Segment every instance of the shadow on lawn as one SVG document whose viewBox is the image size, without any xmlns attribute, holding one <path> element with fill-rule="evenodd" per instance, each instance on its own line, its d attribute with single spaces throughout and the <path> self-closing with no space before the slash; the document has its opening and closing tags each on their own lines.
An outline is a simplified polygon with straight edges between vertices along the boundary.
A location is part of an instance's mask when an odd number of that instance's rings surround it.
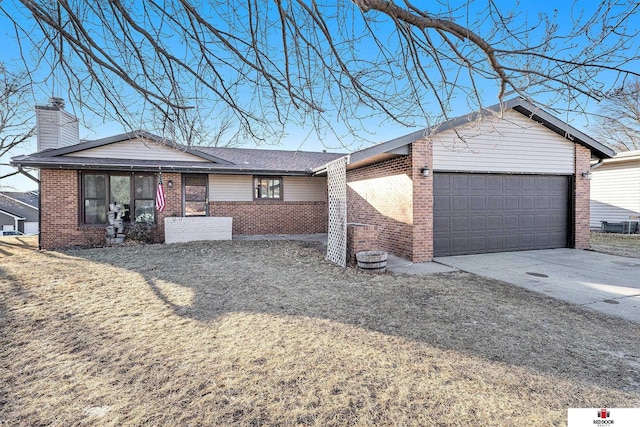
<svg viewBox="0 0 640 427">
<path fill-rule="evenodd" d="M 316 250 L 298 243 L 258 241 L 233 241 L 166 245 L 157 245 L 76 251 L 72 255 L 139 273 L 156 297 L 177 315 L 201 321 L 210 321 L 228 313 L 249 312 L 320 318 L 356 326 L 505 364 L 526 367 L 538 372 L 634 393 L 640 392 L 640 374 L 636 368 L 640 362 L 636 347 L 640 336 L 640 326 L 620 319 L 612 318 L 499 282 L 464 273 L 453 273 L 419 277 L 364 274 L 332 265 Z M 192 292 L 191 305 L 176 304 L 161 283 L 172 283 Z"/>
</svg>

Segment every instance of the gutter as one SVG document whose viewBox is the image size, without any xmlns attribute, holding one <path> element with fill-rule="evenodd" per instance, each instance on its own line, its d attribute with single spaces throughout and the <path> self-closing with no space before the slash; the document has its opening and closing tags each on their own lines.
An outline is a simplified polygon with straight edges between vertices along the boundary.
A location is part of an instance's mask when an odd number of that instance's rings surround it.
<svg viewBox="0 0 640 427">
<path fill-rule="evenodd" d="M 194 165 L 161 165 L 157 164 L 153 165 L 124 165 L 120 163 L 106 163 L 98 164 L 76 163 L 56 163 L 34 162 L 27 162 L 19 163 L 20 167 L 25 166 L 43 169 L 87 170 L 106 170 L 129 171 L 154 172 L 160 169 L 164 171 L 180 173 L 214 173 L 232 175 L 272 175 L 295 176 L 310 176 L 310 170 L 304 170 L 270 169 L 250 168 L 242 167 L 237 168 L 204 166 Z M 27 174 L 28 177 L 38 182 L 36 178 Z M 15 160 L 13 164 L 18 164 Z"/>
<path fill-rule="evenodd" d="M 590 170 L 593 170 L 599 167 L 603 164 L 604 160 L 605 159 L 600 158 L 597 163 L 594 164 L 590 166 Z"/>
</svg>

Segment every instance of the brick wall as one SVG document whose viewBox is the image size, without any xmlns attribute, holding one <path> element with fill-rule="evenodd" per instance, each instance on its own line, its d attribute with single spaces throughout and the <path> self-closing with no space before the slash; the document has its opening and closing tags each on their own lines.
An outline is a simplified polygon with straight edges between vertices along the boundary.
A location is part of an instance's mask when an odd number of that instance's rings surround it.
<svg viewBox="0 0 640 427">
<path fill-rule="evenodd" d="M 105 229 L 103 225 L 82 225 L 80 219 L 79 172 L 74 170 L 42 169 L 40 173 L 41 187 L 41 212 L 40 245 L 43 249 L 50 249 L 77 246 L 100 246 L 105 244 Z M 167 205 L 164 212 L 158 214 L 157 226 L 152 233 L 154 241 L 161 243 L 164 239 L 164 217 L 169 216 L 181 215 L 181 187 L 180 174 L 168 173 L 163 173 Z M 167 184 L 169 180 L 173 180 L 173 188 L 168 188 Z"/>
<path fill-rule="evenodd" d="M 433 174 L 426 179 L 420 170 L 427 165 L 432 171 L 432 146 L 427 140 L 420 140 L 410 145 L 410 154 L 353 170 L 347 171 L 348 222 L 362 223 L 375 225 L 378 232 L 380 249 L 417 262 L 431 261 L 433 256 Z"/>
<path fill-rule="evenodd" d="M 156 226 L 152 232 L 152 241 L 158 243 L 164 243 L 164 218 L 174 216 L 182 216 L 182 194 L 181 173 L 167 173 L 163 172 L 162 175 L 165 193 L 166 206 L 163 212 L 156 212 Z M 172 187 L 167 186 L 169 181 L 172 181 Z"/>
<path fill-rule="evenodd" d="M 577 249 L 588 249 L 590 246 L 590 181 L 583 178 L 582 173 L 590 170 L 590 164 L 591 154 L 590 150 L 580 145 L 576 144 L 575 155 L 575 160 L 576 170 L 574 188 L 574 247 Z"/>
<path fill-rule="evenodd" d="M 213 202 L 209 206 L 211 216 L 233 217 L 233 235 L 266 235 L 289 234 L 305 234 L 326 233 L 328 224 L 327 204 L 323 202 L 295 202 L 273 201 L 231 202 Z"/>
<path fill-rule="evenodd" d="M 356 253 L 363 251 L 371 251 L 380 250 L 378 242 L 379 237 L 377 227 L 372 225 L 362 224 L 347 224 L 347 264 L 353 266 L 357 264 Z"/>
<path fill-rule="evenodd" d="M 380 249 L 411 260 L 413 249 L 413 189 L 411 156 L 402 156 L 393 159 L 347 171 L 347 223 L 362 223 L 376 226 L 378 232 Z"/>
<path fill-rule="evenodd" d="M 412 262 L 418 262 L 432 261 L 433 256 L 433 168 L 432 143 L 426 140 L 420 140 L 411 144 L 412 161 L 411 168 L 413 187 L 413 205 L 414 213 Z M 431 172 L 429 177 L 424 177 L 420 169 L 426 166 Z"/>
</svg>

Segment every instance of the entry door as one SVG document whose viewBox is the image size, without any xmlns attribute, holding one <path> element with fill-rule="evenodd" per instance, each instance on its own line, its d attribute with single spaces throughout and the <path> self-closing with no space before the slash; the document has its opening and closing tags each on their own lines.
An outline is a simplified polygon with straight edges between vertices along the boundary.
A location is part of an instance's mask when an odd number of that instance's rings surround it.
<svg viewBox="0 0 640 427">
<path fill-rule="evenodd" d="M 568 247 L 569 238 L 570 176 L 446 173 L 434 173 L 434 256 L 441 256 Z"/>
<path fill-rule="evenodd" d="M 185 216 L 208 216 L 208 176 L 204 174 L 182 174 L 183 191 L 184 211 Z"/>
</svg>

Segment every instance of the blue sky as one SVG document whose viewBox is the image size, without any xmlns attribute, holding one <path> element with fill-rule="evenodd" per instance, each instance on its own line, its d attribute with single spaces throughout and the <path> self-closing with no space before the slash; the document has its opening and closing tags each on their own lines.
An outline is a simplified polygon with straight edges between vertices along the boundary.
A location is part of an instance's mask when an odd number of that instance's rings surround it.
<svg viewBox="0 0 640 427">
<path fill-rule="evenodd" d="M 582 9 L 587 13 L 599 6 L 599 2 L 581 1 L 576 5 L 570 1 L 554 1 L 542 0 L 538 1 L 524 0 L 520 2 L 499 0 L 494 2 L 501 10 L 517 8 L 519 22 L 523 23 L 537 21 L 538 13 L 542 11 L 555 16 L 560 32 L 570 31 L 573 18 L 577 17 Z M 300 149 L 309 151 L 337 147 L 337 142 L 329 137 L 324 142 L 318 141 L 315 133 L 310 128 L 298 128 L 293 126 L 287 129 L 290 134 L 276 145 L 262 146 L 266 148 Z M 37 58 L 28 58 L 30 52 L 25 52 L 27 58 L 23 58 L 15 41 L 11 26 L 5 17 L 0 14 L 0 61 L 15 69 L 20 66 L 22 60 L 33 61 Z M 374 118 L 366 122 L 370 140 L 367 144 L 384 141 L 410 132 L 415 129 Z M 99 117 L 86 117 L 93 125 L 89 128 L 82 126 L 80 134 L 81 138 L 95 139 L 123 132 L 125 129 L 119 123 L 113 122 L 103 123 Z M 459 9 L 455 14 L 460 24 L 465 25 L 465 19 L 474 20 L 476 15 L 486 7 L 486 2 L 472 1 L 470 5 Z M 49 97 L 62 89 L 51 87 L 54 85 L 50 82 L 39 87 L 41 92 L 34 94 L 33 104 L 46 104 Z M 480 88 L 485 105 L 495 104 L 498 89 L 493 82 L 485 81 Z M 458 116 L 470 111 L 465 99 L 459 98 L 453 100 L 451 116 Z M 558 117 L 582 129 L 587 123 L 585 117 L 569 113 Z M 25 178 L 15 180 L 5 180 L 0 185 L 12 185 L 22 190 L 33 189 L 32 181 Z M 35 141 L 12 151 L 11 156 L 27 153 L 35 151 Z M 345 141 L 353 150 L 361 147 L 363 142 Z M 588 108 L 595 111 L 598 107 L 595 102 L 584 100 Z M 40 69 L 44 76 L 48 71 L 46 57 Z M 635 16 L 632 25 L 640 29 L 640 16 Z M 5 8 L 11 7 L 13 0 L 0 0 Z M 12 15 L 21 17 L 23 13 L 18 7 Z M 0 166 L 0 176 L 11 170 Z M 5 156 L 0 162 L 5 164 L 8 160 Z M 66 109 L 73 112 L 73 105 Z M 29 18 L 24 15 L 25 22 L 29 22 Z M 250 141 L 246 146 L 254 146 Z M 547 99 L 540 99 L 544 104 Z"/>
</svg>

